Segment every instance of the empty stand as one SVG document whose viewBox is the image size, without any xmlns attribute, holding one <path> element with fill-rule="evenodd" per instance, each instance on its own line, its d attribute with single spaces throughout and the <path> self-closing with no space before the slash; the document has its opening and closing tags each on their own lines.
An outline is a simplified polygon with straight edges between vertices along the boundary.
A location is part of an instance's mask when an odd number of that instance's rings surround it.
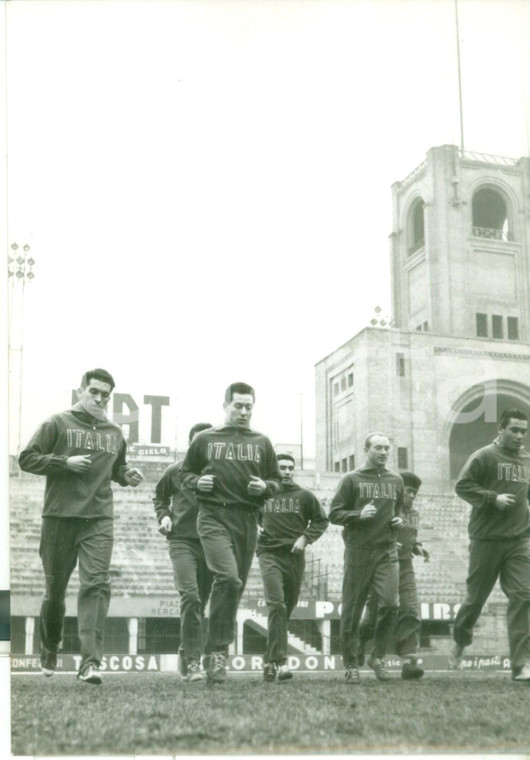
<svg viewBox="0 0 530 760">
<path fill-rule="evenodd" d="M 135 489 L 114 486 L 115 540 L 111 572 L 113 597 L 175 596 L 173 576 L 165 539 L 159 533 L 152 502 L 155 481 L 148 479 Z M 431 554 L 431 561 L 425 564 L 421 558 L 414 559 L 420 602 L 461 602 L 464 596 L 468 557 L 468 542 L 467 527 L 469 507 L 452 494 L 435 494 L 421 493 L 417 503 L 421 514 L 419 537 Z M 24 474 L 10 479 L 11 553 L 11 593 L 15 596 L 40 596 L 43 591 L 43 576 L 38 552 L 44 487 L 44 478 Z M 322 537 L 306 549 L 306 563 L 310 568 L 312 561 L 318 561 L 321 583 L 310 586 L 308 576 L 303 591 L 305 597 L 314 596 L 317 588 L 332 600 L 340 600 L 343 568 L 343 552 L 342 529 L 331 524 Z M 257 558 L 254 559 L 242 602 L 264 597 Z M 316 493 L 328 509 L 332 493 L 328 488 Z M 491 604 L 504 602 L 504 597 L 498 585 L 490 599 Z M 69 586 L 69 595 L 74 595 L 79 587 L 76 571 Z"/>
</svg>

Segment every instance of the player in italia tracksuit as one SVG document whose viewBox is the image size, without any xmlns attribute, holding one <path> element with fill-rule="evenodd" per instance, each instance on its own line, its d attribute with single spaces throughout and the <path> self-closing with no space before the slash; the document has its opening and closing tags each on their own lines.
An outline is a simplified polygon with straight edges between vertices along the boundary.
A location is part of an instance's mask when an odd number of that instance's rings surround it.
<svg viewBox="0 0 530 760">
<path fill-rule="evenodd" d="M 502 412 L 498 438 L 494 443 L 476 451 L 465 464 L 456 485 L 456 494 L 473 506 L 469 523 L 470 550 L 466 597 L 456 616 L 453 632 L 453 643 L 448 664 L 451 669 L 459 667 L 463 657 L 464 648 L 472 642 L 473 629 L 497 579 L 508 599 L 507 612 L 507 625 L 513 681 L 530 683 L 530 454 L 522 447 L 528 428 L 527 416 L 519 410 L 512 409 Z"/>
<path fill-rule="evenodd" d="M 78 393 L 78 402 L 69 410 L 52 416 L 41 425 L 19 457 L 20 468 L 30 473 L 47 476 L 39 553 L 42 561 L 46 585 L 40 613 L 41 669 L 45 676 L 52 676 L 56 667 L 58 649 L 62 636 L 65 611 L 65 594 L 71 574 L 79 561 L 78 628 L 82 660 L 77 678 L 89 684 L 101 684 L 101 677 L 98 670 L 102 657 L 103 635 L 110 597 L 109 569 L 113 545 L 113 507 L 111 481 L 136 487 L 143 478 L 139 470 L 128 466 L 126 460 L 126 445 L 120 427 L 107 418 L 105 412 L 114 384 L 112 376 L 102 368 L 85 372 Z"/>
<path fill-rule="evenodd" d="M 275 495 L 279 491 L 280 477 L 275 453 L 269 438 L 249 428 L 255 397 L 252 387 L 244 383 L 234 383 L 226 390 L 224 408 L 226 417 L 225 424 L 199 433 L 190 446 L 182 466 L 181 475 L 183 486 L 195 490 L 199 506 L 197 528 L 208 566 L 215 575 L 210 598 L 208 639 L 211 650 L 207 675 L 208 683 L 222 683 L 226 677 L 226 655 L 229 644 L 234 640 L 237 609 L 247 580 L 256 546 L 258 513 L 265 499 Z"/>
<path fill-rule="evenodd" d="M 399 608 L 396 621 L 395 636 L 396 652 L 403 662 L 401 676 L 405 680 L 420 679 L 425 672 L 417 665 L 417 656 L 421 623 L 416 581 L 413 563 L 413 556 L 422 556 L 425 562 L 429 561 L 430 555 L 418 539 L 419 512 L 414 503 L 422 480 L 412 472 L 400 471 L 404 486 L 403 509 L 402 513 L 403 525 L 397 530 L 397 541 L 399 565 Z M 364 663 L 364 646 L 372 637 L 376 626 L 378 606 L 378 600 L 375 594 L 370 593 L 361 621 L 359 631 L 359 665 Z"/>
<path fill-rule="evenodd" d="M 298 600 L 305 567 L 305 547 L 319 538 L 328 526 L 328 520 L 317 498 L 308 490 L 293 482 L 295 462 L 290 454 L 280 454 L 277 458 L 282 481 L 280 493 L 266 501 L 263 508 L 262 522 L 258 540 L 257 552 L 263 581 L 265 598 L 268 610 L 268 634 L 264 663 L 264 680 L 273 682 L 278 676 L 278 682 L 291 679 L 292 674 L 287 665 L 288 621 Z"/>
<path fill-rule="evenodd" d="M 375 433 L 368 436 L 365 442 L 366 464 L 343 477 L 332 501 L 329 516 L 330 523 L 344 526 L 343 539 L 345 544 L 341 623 L 341 645 L 346 681 L 353 684 L 359 683 L 358 658 L 358 631 L 362 613 L 370 588 L 378 598 L 379 610 L 374 636 L 374 652 L 367 662 L 381 682 L 390 678 L 383 661 L 387 640 L 391 632 L 398 606 L 399 569 L 396 542 L 396 529 L 402 525 L 401 514 L 404 488 L 402 478 L 385 467 L 390 449 L 389 439 L 382 434 Z"/>
<path fill-rule="evenodd" d="M 204 674 L 200 666 L 201 655 L 204 649 L 203 636 L 204 611 L 209 597 L 213 579 L 213 575 L 207 566 L 203 550 L 197 531 L 198 504 L 194 494 L 188 489 L 183 488 L 181 480 L 182 461 L 169 466 L 156 486 L 153 500 L 156 516 L 160 526 L 160 531 L 167 538 L 170 557 L 173 568 L 175 586 L 180 596 L 180 624 L 179 671 L 190 683 L 204 679 Z M 191 428 L 189 435 L 190 444 L 198 433 L 212 427 L 209 423 L 198 423 Z"/>
</svg>

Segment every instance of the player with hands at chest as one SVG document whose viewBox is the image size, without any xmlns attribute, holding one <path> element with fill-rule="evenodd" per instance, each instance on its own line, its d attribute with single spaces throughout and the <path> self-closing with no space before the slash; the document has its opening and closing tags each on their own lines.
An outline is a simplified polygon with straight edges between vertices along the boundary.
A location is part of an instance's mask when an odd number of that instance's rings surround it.
<svg viewBox="0 0 530 760">
<path fill-rule="evenodd" d="M 208 638 L 211 649 L 207 678 L 209 684 L 222 683 L 226 677 L 226 657 L 229 645 L 234 640 L 237 609 L 248 577 L 256 545 L 258 513 L 265 499 L 279 492 L 280 477 L 275 452 L 269 439 L 264 435 L 249 428 L 255 401 L 255 390 L 245 383 L 233 383 L 226 389 L 224 405 L 225 423 L 202 432 L 192 442 L 182 466 L 181 476 L 184 487 L 194 489 L 199 505 L 197 528 L 208 567 L 215 574 L 211 593 Z"/>
</svg>

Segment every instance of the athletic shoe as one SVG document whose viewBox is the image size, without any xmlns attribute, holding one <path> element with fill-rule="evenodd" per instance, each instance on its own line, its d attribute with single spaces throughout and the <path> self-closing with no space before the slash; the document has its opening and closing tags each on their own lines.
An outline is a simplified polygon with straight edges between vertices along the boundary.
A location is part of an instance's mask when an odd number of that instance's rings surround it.
<svg viewBox="0 0 530 760">
<path fill-rule="evenodd" d="M 385 668 L 384 662 L 383 660 L 372 655 L 367 662 L 368 666 L 374 670 L 375 675 L 378 680 L 383 681 L 387 681 L 391 679 L 391 676 Z"/>
<path fill-rule="evenodd" d="M 209 684 L 224 683 L 226 679 L 226 657 L 224 653 L 225 652 L 215 651 L 210 653 L 210 659 L 209 668 L 207 674 L 207 680 Z"/>
<path fill-rule="evenodd" d="M 289 669 L 289 667 L 285 664 L 279 666 L 278 673 L 278 681 L 281 682 L 289 680 L 293 678 L 293 674 Z"/>
<path fill-rule="evenodd" d="M 194 660 L 190 660 L 187 664 L 187 678 L 188 682 L 196 682 L 201 681 L 205 679 L 205 675 L 200 666 L 199 662 Z"/>
<path fill-rule="evenodd" d="M 265 682 L 274 682 L 276 678 L 278 668 L 277 667 L 276 663 L 270 662 L 264 664 L 263 678 Z"/>
<path fill-rule="evenodd" d="M 56 653 L 46 651 L 41 654 L 41 672 L 47 677 L 53 676 L 56 668 L 57 658 Z"/>
<path fill-rule="evenodd" d="M 465 647 L 459 644 L 453 640 L 450 649 L 448 660 L 448 668 L 451 670 L 459 669 L 463 659 L 463 654 Z"/>
<path fill-rule="evenodd" d="M 99 685 L 103 682 L 100 674 L 98 670 L 93 663 L 89 663 L 78 673 L 77 678 L 83 682 L 95 685 Z"/>
<path fill-rule="evenodd" d="M 512 679 L 516 682 L 525 683 L 523 682 L 530 683 L 530 664 L 526 663 L 516 672 L 512 673 Z"/>
<path fill-rule="evenodd" d="M 402 667 L 401 678 L 405 680 L 413 680 L 420 679 L 424 674 L 424 670 L 418 666 L 415 662 L 405 662 Z"/>
<path fill-rule="evenodd" d="M 183 650 L 178 650 L 178 671 L 179 675 L 182 679 L 186 679 L 188 674 L 188 662 Z"/>
<path fill-rule="evenodd" d="M 360 676 L 358 668 L 349 668 L 345 670 L 345 679 L 347 683 L 358 684 L 360 683 Z"/>
</svg>

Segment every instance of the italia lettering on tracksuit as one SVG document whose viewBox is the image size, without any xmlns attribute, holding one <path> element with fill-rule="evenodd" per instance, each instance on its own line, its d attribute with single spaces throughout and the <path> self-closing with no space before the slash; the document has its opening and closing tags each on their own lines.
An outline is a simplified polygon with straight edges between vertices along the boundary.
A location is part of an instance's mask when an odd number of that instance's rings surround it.
<svg viewBox="0 0 530 760">
<path fill-rule="evenodd" d="M 34 474 L 46 476 L 46 484 L 43 517 L 77 517 L 88 518 L 113 517 L 113 502 L 110 484 L 112 479 L 124 487 L 128 485 L 123 476 L 128 467 L 126 460 L 126 444 L 119 426 L 108 419 L 97 419 L 88 414 L 79 403 L 69 410 L 52 416 L 40 426 L 20 455 L 19 462 L 21 469 Z M 91 467 L 84 473 L 75 473 L 67 469 L 66 460 L 73 455 L 90 455 Z"/>
<path fill-rule="evenodd" d="M 455 487 L 458 496 L 473 506 L 469 523 L 469 538 L 480 540 L 495 540 L 513 538 L 524 535 L 530 535 L 530 512 L 528 506 L 530 498 L 530 455 L 524 448 L 517 454 L 509 453 L 497 443 L 493 443 L 473 453 L 464 466 Z M 505 493 L 515 496 L 515 504 L 502 511 L 495 507 L 496 496 Z"/>
</svg>

